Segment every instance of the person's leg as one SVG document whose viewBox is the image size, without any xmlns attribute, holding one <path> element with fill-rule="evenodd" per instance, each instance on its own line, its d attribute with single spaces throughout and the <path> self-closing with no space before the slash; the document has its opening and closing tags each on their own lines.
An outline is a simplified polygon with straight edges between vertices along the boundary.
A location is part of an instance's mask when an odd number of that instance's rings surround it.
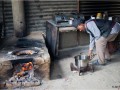
<svg viewBox="0 0 120 90">
<path fill-rule="evenodd" d="M 102 37 L 100 37 L 96 42 L 96 52 L 98 56 L 98 62 L 101 64 L 105 64 L 105 53 L 107 41 L 106 38 Z"/>
<path fill-rule="evenodd" d="M 107 46 L 106 45 L 105 52 L 105 58 L 106 60 L 110 60 L 111 59 L 109 51 Z"/>
</svg>

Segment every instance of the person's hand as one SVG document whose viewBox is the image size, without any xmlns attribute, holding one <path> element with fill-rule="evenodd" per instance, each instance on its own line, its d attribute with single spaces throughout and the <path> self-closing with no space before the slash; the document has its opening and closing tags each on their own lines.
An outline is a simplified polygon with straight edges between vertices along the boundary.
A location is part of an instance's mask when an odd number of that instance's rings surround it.
<svg viewBox="0 0 120 90">
<path fill-rule="evenodd" d="M 92 50 L 89 50 L 88 52 L 88 56 L 91 61 L 92 58 Z"/>
</svg>

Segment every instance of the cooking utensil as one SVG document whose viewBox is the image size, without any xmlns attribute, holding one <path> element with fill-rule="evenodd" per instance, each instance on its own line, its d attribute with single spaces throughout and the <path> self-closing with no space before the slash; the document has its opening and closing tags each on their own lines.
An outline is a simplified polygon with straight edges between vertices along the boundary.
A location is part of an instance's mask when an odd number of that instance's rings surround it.
<svg viewBox="0 0 120 90">
<path fill-rule="evenodd" d="M 74 57 L 75 59 L 75 64 L 78 68 L 81 67 L 86 67 L 88 65 L 89 61 L 94 58 L 95 54 L 93 54 L 91 59 L 90 59 L 88 55 L 84 54 L 79 54 L 81 55 L 78 55 Z"/>
</svg>

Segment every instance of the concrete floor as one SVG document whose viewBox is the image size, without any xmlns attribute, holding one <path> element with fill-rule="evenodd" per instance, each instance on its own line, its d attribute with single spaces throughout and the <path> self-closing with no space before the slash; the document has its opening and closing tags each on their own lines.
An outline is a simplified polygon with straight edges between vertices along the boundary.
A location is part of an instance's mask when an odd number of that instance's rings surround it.
<svg viewBox="0 0 120 90">
<path fill-rule="evenodd" d="M 88 46 L 83 46 L 85 47 L 78 47 L 74 49 L 69 51 L 70 50 L 65 50 L 61 52 L 60 53 L 60 57 L 54 61 L 53 65 L 52 63 L 51 80 L 49 81 L 43 81 L 42 85 L 37 87 L 26 88 L 26 90 L 28 89 L 29 90 L 120 90 L 120 57 L 120 50 L 119 50 L 115 53 L 112 56 L 112 62 L 108 64 L 105 66 L 95 66 L 95 72 L 86 72 L 84 75 L 80 76 L 79 77 L 78 72 L 72 72 L 70 69 L 70 63 L 73 62 L 74 64 L 74 59 L 73 57 L 81 52 L 87 53 Z M 93 60 L 97 58 L 95 56 L 95 58 Z"/>
</svg>

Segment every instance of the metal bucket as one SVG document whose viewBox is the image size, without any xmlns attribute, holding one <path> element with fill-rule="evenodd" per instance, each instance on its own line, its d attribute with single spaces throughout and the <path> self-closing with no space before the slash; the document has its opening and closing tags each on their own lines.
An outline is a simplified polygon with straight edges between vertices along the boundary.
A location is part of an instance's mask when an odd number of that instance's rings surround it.
<svg viewBox="0 0 120 90">
<path fill-rule="evenodd" d="M 75 58 L 75 64 L 78 68 L 82 67 L 86 67 L 88 65 L 89 61 L 89 57 L 87 55 L 83 54 L 73 57 Z"/>
</svg>

